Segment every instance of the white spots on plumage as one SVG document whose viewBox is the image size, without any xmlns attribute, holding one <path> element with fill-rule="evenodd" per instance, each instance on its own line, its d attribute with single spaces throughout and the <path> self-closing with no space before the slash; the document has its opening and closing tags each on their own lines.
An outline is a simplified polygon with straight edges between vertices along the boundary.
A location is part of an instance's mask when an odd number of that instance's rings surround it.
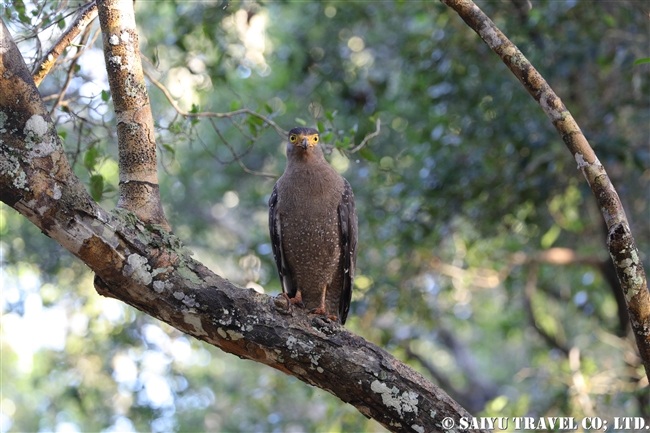
<svg viewBox="0 0 650 433">
<path fill-rule="evenodd" d="M 343 270 L 348 267 L 349 257 L 346 253 L 349 246 L 348 234 L 347 221 L 351 194 L 348 183 L 331 167 L 319 152 L 304 156 L 300 151 L 289 148 L 287 168 L 276 184 L 270 199 L 270 222 L 275 224 L 271 229 L 271 236 L 274 243 L 274 252 L 284 290 L 290 294 L 299 291 L 306 309 L 324 307 L 327 312 L 334 315 L 346 314 L 349 307 L 341 296 L 345 291 L 351 275 Z M 356 235 L 356 226 L 352 234 Z"/>
</svg>

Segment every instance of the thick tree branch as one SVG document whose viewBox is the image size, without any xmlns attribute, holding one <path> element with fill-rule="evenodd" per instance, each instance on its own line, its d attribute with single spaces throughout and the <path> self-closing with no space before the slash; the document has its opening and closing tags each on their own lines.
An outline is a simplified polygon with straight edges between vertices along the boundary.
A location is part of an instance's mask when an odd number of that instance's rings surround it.
<svg viewBox="0 0 650 433">
<path fill-rule="evenodd" d="M 574 119 L 562 102 L 544 79 L 519 50 L 471 0 L 440 0 L 455 11 L 486 43 L 503 61 L 549 117 L 577 162 L 579 170 L 583 173 L 595 196 L 608 228 L 607 245 L 626 299 L 632 327 L 647 376 L 650 380 L 650 294 L 648 290 L 646 276 L 621 202 L 605 170 Z"/>
<path fill-rule="evenodd" d="M 77 18 L 73 21 L 65 31 L 35 67 L 33 76 L 36 86 L 39 86 L 42 81 L 50 71 L 66 47 L 70 45 L 75 38 L 97 17 L 97 7 L 94 0 L 80 8 Z"/>
<path fill-rule="evenodd" d="M 0 199 L 25 216 L 45 233 L 87 264 L 96 274 L 96 288 L 100 294 L 118 299 L 184 332 L 240 357 L 263 363 L 328 391 L 393 431 L 428 432 L 443 432 L 442 419 L 449 416 L 456 420 L 470 415 L 446 394 L 419 374 L 383 350 L 337 325 L 299 313 L 287 314 L 284 298 L 277 305 L 272 297 L 235 286 L 192 259 L 180 240 L 159 226 L 142 222 L 131 212 L 120 208 L 110 215 L 95 203 L 71 170 L 52 122 L 23 59 L 2 22 L 0 35 Z"/>
<path fill-rule="evenodd" d="M 103 38 L 104 53 L 109 82 L 116 114 L 119 152 L 119 194 L 118 207 L 132 211 L 143 221 L 160 225 L 170 231 L 170 227 L 165 217 L 160 197 L 157 171 L 156 148 L 153 119 L 140 59 L 138 37 L 132 0 L 97 0 L 97 6 Z"/>
</svg>

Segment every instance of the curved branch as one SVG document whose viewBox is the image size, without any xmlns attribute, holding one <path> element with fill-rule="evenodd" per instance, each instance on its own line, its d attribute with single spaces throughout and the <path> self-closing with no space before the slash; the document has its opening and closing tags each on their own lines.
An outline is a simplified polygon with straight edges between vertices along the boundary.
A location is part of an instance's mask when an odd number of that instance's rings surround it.
<svg viewBox="0 0 650 433">
<path fill-rule="evenodd" d="M 95 286 L 100 294 L 116 298 L 186 333 L 240 357 L 263 363 L 310 384 L 326 390 L 393 431 L 426 432 L 443 432 L 442 419 L 449 416 L 457 421 L 469 415 L 460 405 L 418 373 L 385 351 L 338 325 L 302 314 L 290 315 L 284 308 L 284 299 L 277 306 L 272 297 L 235 286 L 192 259 L 180 240 L 159 226 L 144 223 L 132 212 L 120 208 L 110 215 L 92 200 L 70 168 L 54 126 L 21 55 L 2 22 L 0 33 L 0 199 L 25 216 L 45 233 L 87 264 L 96 273 Z"/>
<path fill-rule="evenodd" d="M 211 124 L 213 128 L 221 140 L 228 148 L 232 154 L 234 159 L 243 170 L 247 173 L 268 178 L 275 179 L 279 176 L 271 173 L 261 172 L 249 169 L 243 162 L 240 157 L 232 146 L 228 141 L 223 135 L 215 123 L 213 118 L 209 118 Z"/>
<path fill-rule="evenodd" d="M 546 113 L 561 136 L 591 188 L 595 196 L 608 228 L 607 245 L 626 299 L 631 324 L 647 376 L 650 380 L 650 293 L 648 289 L 646 275 L 623 208 L 617 193 L 603 167 L 573 117 L 545 80 L 518 49 L 471 0 L 440 0 L 456 12 L 486 43 L 502 60 Z"/>
<path fill-rule="evenodd" d="M 369 140 L 379 135 L 381 122 L 379 118 L 377 118 L 376 123 L 376 129 L 374 132 L 367 135 L 364 138 L 360 143 L 360 144 L 349 150 L 349 153 L 354 153 L 360 150 L 367 144 Z"/>
<path fill-rule="evenodd" d="M 550 346 L 561 351 L 564 355 L 568 357 L 570 349 L 566 344 L 566 342 L 560 340 L 557 336 L 550 333 L 540 325 L 537 316 L 533 307 L 533 297 L 536 291 L 539 266 L 536 262 L 529 266 L 527 278 L 524 289 L 524 306 L 527 311 L 529 320 L 532 326 L 536 331 L 547 343 Z"/>
<path fill-rule="evenodd" d="M 65 48 L 70 45 L 75 38 L 97 17 L 97 8 L 95 0 L 79 8 L 79 13 L 77 17 L 49 50 L 35 67 L 33 77 L 36 86 L 39 86 L 42 81 L 50 71 Z"/>
<path fill-rule="evenodd" d="M 99 35 L 99 31 L 96 32 L 90 44 L 87 45 L 90 38 L 90 27 L 86 27 L 80 41 L 81 42 L 80 46 L 77 46 L 77 51 L 71 62 L 67 73 L 66 80 L 61 89 L 49 113 L 53 115 L 58 107 L 63 103 L 65 95 L 74 76 L 76 67 L 79 59 L 85 50 L 94 43 L 95 39 Z"/>
<path fill-rule="evenodd" d="M 191 113 L 182 109 L 174 99 L 167 88 L 159 81 L 154 78 L 152 74 L 145 70 L 144 73 L 151 82 L 153 84 L 160 89 L 173 108 L 182 116 L 188 118 L 206 117 L 209 118 L 227 118 L 231 120 L 234 117 L 245 114 L 255 117 L 261 120 L 274 128 L 279 135 L 285 137 L 289 134 L 283 129 L 275 122 L 267 117 L 247 108 L 244 108 L 229 112 L 224 113 L 210 112 L 205 112 Z"/>
</svg>

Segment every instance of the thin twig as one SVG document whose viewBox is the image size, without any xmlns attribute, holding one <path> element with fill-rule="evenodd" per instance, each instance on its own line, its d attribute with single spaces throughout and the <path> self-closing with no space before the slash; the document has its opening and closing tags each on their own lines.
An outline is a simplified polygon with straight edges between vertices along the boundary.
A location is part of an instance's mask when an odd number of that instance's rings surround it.
<svg viewBox="0 0 650 433">
<path fill-rule="evenodd" d="M 218 135 L 224 144 L 228 147 L 236 161 L 245 172 L 254 175 L 267 177 L 275 179 L 277 175 L 269 173 L 255 171 L 248 168 L 241 160 L 234 149 L 223 135 L 219 129 L 214 121 L 214 117 L 209 117 L 209 120 L 213 127 L 215 131 Z"/>
<path fill-rule="evenodd" d="M 152 76 L 152 74 L 145 70 L 144 73 L 153 84 L 161 90 L 172 106 L 178 113 L 184 117 L 193 118 L 201 117 L 216 118 L 228 118 L 230 119 L 236 116 L 244 114 L 259 118 L 259 119 L 273 127 L 279 135 L 286 137 L 288 133 L 273 121 L 267 117 L 247 108 L 244 108 L 229 112 L 224 113 L 208 112 L 191 113 L 181 109 L 166 87 Z"/>
<path fill-rule="evenodd" d="M 77 47 L 77 51 L 70 64 L 67 75 L 65 83 L 62 87 L 57 99 L 54 104 L 50 111 L 50 114 L 52 117 L 57 108 L 62 102 L 73 77 L 75 73 L 76 66 L 81 55 L 92 43 L 88 44 L 91 29 L 90 27 L 86 27 L 82 36 L 80 46 Z M 99 33 L 99 31 L 97 31 L 94 36 L 93 41 L 95 40 Z"/>
<path fill-rule="evenodd" d="M 376 130 L 372 133 L 366 135 L 359 145 L 358 145 L 350 150 L 349 149 L 349 153 L 354 153 L 360 150 L 367 144 L 369 140 L 379 135 L 380 131 L 380 127 L 381 123 L 379 118 L 377 118 L 376 123 Z"/>
<path fill-rule="evenodd" d="M 39 85 L 52 68 L 64 50 L 97 16 L 97 9 L 96 2 L 93 1 L 79 8 L 79 13 L 77 17 L 45 55 L 41 59 L 39 63 L 33 69 L 33 76 L 36 86 Z"/>
<path fill-rule="evenodd" d="M 524 302 L 531 323 L 533 327 L 542 338 L 551 346 L 561 351 L 564 355 L 568 357 L 570 348 L 560 341 L 554 336 L 549 333 L 539 324 L 534 310 L 532 305 L 533 301 L 533 297 L 536 291 L 537 285 L 537 276 L 539 268 L 538 263 L 532 263 L 529 268 L 527 280 L 524 289 Z"/>
</svg>

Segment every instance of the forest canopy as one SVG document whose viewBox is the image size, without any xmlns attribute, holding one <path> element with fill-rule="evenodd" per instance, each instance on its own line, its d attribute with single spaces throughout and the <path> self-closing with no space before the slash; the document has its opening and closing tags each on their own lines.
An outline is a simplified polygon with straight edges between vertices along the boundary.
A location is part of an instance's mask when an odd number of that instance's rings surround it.
<svg viewBox="0 0 650 433">
<path fill-rule="evenodd" d="M 274 182 L 284 169 L 284 139 L 279 132 L 300 125 L 319 128 L 331 164 L 352 183 L 359 214 L 359 251 L 353 300 L 346 328 L 394 354 L 433 381 L 476 416 L 601 416 L 648 416 L 648 382 L 630 330 L 625 304 L 605 245 L 606 227 L 593 195 L 551 123 L 510 72 L 454 12 L 438 2 L 156 2 L 137 2 L 136 15 L 158 147 L 160 193 L 169 224 L 197 260 L 235 284 L 273 295 L 280 292 L 267 229 L 267 203 Z M 0 203 L 2 379 L 1 431 L 380 431 L 383 427 L 329 394 L 269 368 L 220 351 L 118 301 L 97 295 L 91 270 L 11 208 Z M 511 1 L 478 3 L 538 69 L 570 109 L 607 171 L 623 203 L 646 269 L 650 247 L 650 109 L 647 55 L 649 23 L 641 2 Z M 96 201 L 109 210 L 117 205 L 118 163 L 113 102 L 108 83 L 97 19 L 62 54 L 59 62 L 39 86 L 73 169 Z M 31 69 L 75 17 L 80 2 L 11 2 L 1 15 Z M 238 113 L 211 119 L 191 115 L 201 112 Z M 359 146 L 379 125 L 379 134 Z"/>
</svg>

